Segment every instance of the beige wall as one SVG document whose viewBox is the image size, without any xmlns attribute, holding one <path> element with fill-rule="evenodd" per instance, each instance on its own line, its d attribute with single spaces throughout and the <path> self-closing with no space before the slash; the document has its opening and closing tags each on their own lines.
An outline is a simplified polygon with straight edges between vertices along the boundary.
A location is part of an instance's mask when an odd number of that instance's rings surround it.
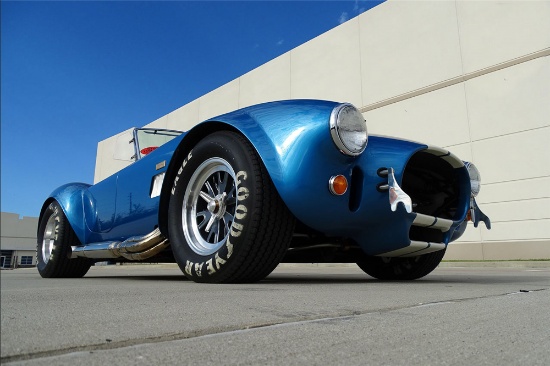
<svg viewBox="0 0 550 366">
<path fill-rule="evenodd" d="M 472 229 L 458 242 L 449 247 L 446 259 L 517 259 L 550 258 L 550 197 L 547 192 L 550 182 L 550 155 L 547 143 L 550 138 L 550 7 L 550 1 L 388 1 L 290 51 L 147 125 L 177 129 L 188 129 L 200 121 L 235 109 L 262 102 L 281 99 L 314 98 L 352 102 L 364 112 L 371 133 L 389 135 L 422 141 L 448 148 L 463 159 L 474 161 L 482 172 L 483 184 L 478 200 L 483 210 L 492 218 L 493 230 Z M 97 183 L 125 165 L 113 160 L 111 149 L 115 136 L 99 143 L 95 179 Z"/>
<path fill-rule="evenodd" d="M 0 222 L 1 237 L 0 246 L 2 250 L 27 250 L 36 251 L 36 235 L 38 222 L 38 218 L 34 217 L 24 217 L 20 219 L 18 214 L 12 213 L 2 212 Z"/>
<path fill-rule="evenodd" d="M 34 217 L 27 217 L 19 218 L 19 215 L 14 213 L 1 212 L 0 223 L 0 246 L 1 250 L 13 251 L 11 257 L 11 267 L 14 267 L 15 263 L 17 266 L 21 265 L 21 256 L 32 256 L 32 265 L 36 265 L 36 235 L 38 222 L 38 218 Z M 17 263 L 14 262 L 16 258 Z"/>
</svg>

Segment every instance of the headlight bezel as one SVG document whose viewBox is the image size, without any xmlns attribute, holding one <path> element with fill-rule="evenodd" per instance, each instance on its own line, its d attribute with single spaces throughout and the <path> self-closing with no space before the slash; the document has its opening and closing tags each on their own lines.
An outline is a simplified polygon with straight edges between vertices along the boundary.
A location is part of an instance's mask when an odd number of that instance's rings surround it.
<svg viewBox="0 0 550 366">
<path fill-rule="evenodd" d="M 474 163 L 470 162 L 465 162 L 465 166 L 468 172 L 470 180 L 471 192 L 471 197 L 476 197 L 479 193 L 481 189 L 481 175 L 479 171 L 479 170 Z"/>
<path fill-rule="evenodd" d="M 338 149 L 344 154 L 350 156 L 358 156 L 364 152 L 368 143 L 368 133 L 366 121 L 362 115 L 356 107 L 349 103 L 340 103 L 332 110 L 330 118 L 330 133 L 333 141 Z"/>
</svg>

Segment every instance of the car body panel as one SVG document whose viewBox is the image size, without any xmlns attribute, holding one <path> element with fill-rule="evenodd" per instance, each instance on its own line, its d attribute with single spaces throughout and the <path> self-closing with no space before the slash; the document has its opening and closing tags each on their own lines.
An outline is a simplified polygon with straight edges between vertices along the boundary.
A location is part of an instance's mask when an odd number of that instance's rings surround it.
<svg viewBox="0 0 550 366">
<path fill-rule="evenodd" d="M 144 235 L 161 225 L 162 214 L 159 210 L 159 203 L 170 191 L 173 181 L 164 181 L 163 196 L 151 197 L 152 182 L 155 175 L 179 168 L 181 162 L 171 161 L 178 150 L 192 151 L 193 141 L 204 131 L 213 131 L 208 126 L 222 127 L 237 131 L 249 140 L 258 153 L 281 198 L 299 221 L 329 237 L 349 238 L 358 244 L 365 253 L 373 255 L 394 251 L 411 245 L 409 230 L 419 215 L 407 212 L 401 203 L 394 212 L 390 209 L 388 192 L 377 190 L 378 186 L 389 181 L 378 174 L 379 168 L 392 168 L 398 185 L 402 183 L 405 167 L 414 154 L 424 151 L 447 156 L 457 173 L 461 195 L 459 207 L 442 239 L 445 245 L 461 235 L 469 205 L 470 188 L 468 174 L 461 161 L 443 150 L 419 143 L 379 136 L 370 136 L 366 150 L 358 157 L 348 156 L 339 151 L 330 136 L 329 117 L 337 102 L 309 100 L 290 100 L 256 105 L 210 119 L 183 133 L 127 167 L 93 186 L 80 183 L 66 185 L 54 191 L 49 197 L 59 202 L 82 244 L 126 239 L 131 236 Z M 351 184 L 350 190 L 342 196 L 332 195 L 328 188 L 330 177 L 343 174 Z"/>
</svg>

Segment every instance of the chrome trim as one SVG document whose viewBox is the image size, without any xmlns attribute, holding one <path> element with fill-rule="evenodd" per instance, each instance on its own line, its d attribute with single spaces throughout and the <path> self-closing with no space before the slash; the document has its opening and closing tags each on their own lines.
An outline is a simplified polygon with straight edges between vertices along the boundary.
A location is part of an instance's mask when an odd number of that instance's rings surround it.
<svg viewBox="0 0 550 366">
<path fill-rule="evenodd" d="M 352 151 L 345 146 L 339 132 L 338 117 L 342 109 L 343 109 L 349 106 L 355 109 L 359 113 L 360 113 L 358 109 L 353 105 L 349 103 L 343 103 L 338 105 L 332 110 L 329 121 L 330 131 L 331 136 L 333 141 L 336 145 L 339 150 L 343 153 L 350 156 L 357 156 L 364 152 L 368 143 L 368 134 L 367 130 L 365 131 L 366 135 L 366 139 L 365 143 L 363 147 L 360 151 Z"/>
<path fill-rule="evenodd" d="M 411 241 L 407 247 L 402 248 L 392 251 L 376 255 L 376 256 L 389 257 L 412 257 L 429 253 L 445 249 L 446 245 L 442 243 L 435 243 L 415 241 Z"/>
<path fill-rule="evenodd" d="M 396 180 L 394 174 L 394 169 L 389 167 L 388 172 L 389 172 L 388 177 L 388 184 L 390 188 L 389 191 L 389 200 L 391 209 L 394 213 L 396 211 L 398 203 L 402 202 L 408 214 L 412 212 L 412 201 L 410 197 L 401 189 Z"/>
<path fill-rule="evenodd" d="M 158 174 L 153 177 L 152 188 L 151 186 L 150 197 L 153 198 L 159 196 L 160 196 L 164 179 L 165 177 L 165 172 L 161 172 L 163 173 Z"/>
<path fill-rule="evenodd" d="M 450 229 L 453 224 L 452 220 L 445 219 L 427 215 L 417 213 L 412 225 L 417 226 L 423 227 L 427 227 L 441 230 L 442 232 L 446 232 Z"/>
<path fill-rule="evenodd" d="M 343 195 L 347 192 L 348 188 L 348 185 L 346 185 L 346 190 L 342 193 L 340 194 L 335 191 L 334 188 L 333 184 L 336 178 L 340 176 L 343 176 L 346 180 L 347 183 L 347 178 L 344 177 L 346 176 L 340 175 L 334 175 L 336 176 L 332 176 L 329 180 L 329 191 L 334 195 L 339 196 Z"/>
<path fill-rule="evenodd" d="M 291 252 L 306 250 L 316 249 L 321 248 L 341 248 L 344 246 L 336 244 L 332 244 L 326 243 L 328 244 L 318 244 L 309 246 L 301 247 L 289 248 L 288 251 Z"/>
<path fill-rule="evenodd" d="M 477 228 L 480 221 L 485 223 L 486 228 L 490 230 L 491 228 L 491 222 L 488 216 L 487 216 L 480 210 L 474 197 L 472 197 L 470 203 L 470 208 L 471 220 L 474 224 L 474 228 L 475 226 Z"/>
<path fill-rule="evenodd" d="M 476 197 L 479 193 L 481 188 L 481 175 L 476 165 L 470 162 L 464 162 L 469 175 L 471 190 L 471 196 L 472 198 Z M 474 182 L 476 183 L 475 188 L 474 186 Z"/>
<path fill-rule="evenodd" d="M 147 259 L 157 254 L 162 250 L 169 246 L 169 242 L 164 237 L 158 228 L 152 232 L 143 236 L 137 236 L 131 237 L 122 242 L 116 241 L 109 241 L 96 243 L 92 243 L 82 246 L 75 246 L 71 247 L 72 251 L 71 258 L 83 257 L 97 259 L 110 259 L 123 257 L 132 260 L 142 260 Z"/>
<path fill-rule="evenodd" d="M 428 153 L 429 153 L 438 157 L 439 157 L 448 163 L 454 168 L 459 168 L 464 167 L 464 162 L 455 155 L 449 151 L 436 146 L 431 146 L 431 145 L 426 149 L 422 151 Z"/>
<path fill-rule="evenodd" d="M 44 230 L 43 237 L 41 253 L 44 264 L 47 264 L 50 258 L 55 245 L 55 241 L 57 236 L 57 225 L 56 221 L 57 215 L 53 214 L 48 218 L 48 220 Z"/>
<path fill-rule="evenodd" d="M 185 193 L 181 213 L 181 217 L 184 235 L 190 248 L 198 255 L 203 256 L 213 254 L 225 244 L 231 232 L 235 218 L 242 214 L 236 208 L 246 210 L 245 206 L 239 206 L 239 198 L 240 194 L 237 190 L 237 176 L 230 163 L 223 159 L 216 157 L 204 161 L 195 171 L 189 180 Z"/>
<path fill-rule="evenodd" d="M 163 161 L 158 163 L 157 163 L 155 167 L 157 171 L 158 170 L 159 170 L 165 167 L 166 165 L 166 160 Z"/>
<path fill-rule="evenodd" d="M 159 253 L 170 245 L 168 239 L 164 239 L 163 241 L 149 249 L 146 250 L 142 252 L 136 253 L 120 253 L 121 255 L 122 256 L 130 260 L 144 260 L 149 258 Z"/>
</svg>

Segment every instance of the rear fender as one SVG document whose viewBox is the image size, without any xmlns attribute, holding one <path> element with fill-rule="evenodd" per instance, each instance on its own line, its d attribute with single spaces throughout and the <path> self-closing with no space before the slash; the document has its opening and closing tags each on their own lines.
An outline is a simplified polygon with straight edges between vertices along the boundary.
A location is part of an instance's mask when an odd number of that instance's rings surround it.
<svg viewBox="0 0 550 366">
<path fill-rule="evenodd" d="M 71 226 L 82 244 L 86 243 L 89 236 L 90 232 L 86 224 L 86 217 L 89 222 L 95 222 L 95 211 L 93 205 L 93 201 L 87 189 L 92 185 L 81 183 L 70 183 L 62 186 L 53 191 L 45 202 L 41 210 L 40 219 L 50 203 L 54 200 L 58 202 Z"/>
</svg>

